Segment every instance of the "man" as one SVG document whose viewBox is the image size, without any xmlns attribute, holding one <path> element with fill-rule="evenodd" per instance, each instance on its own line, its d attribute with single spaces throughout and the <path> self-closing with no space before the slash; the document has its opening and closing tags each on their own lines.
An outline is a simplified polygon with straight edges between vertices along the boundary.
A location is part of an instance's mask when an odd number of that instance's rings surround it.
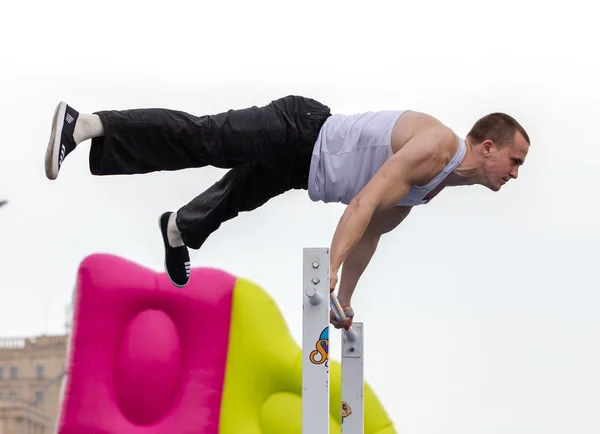
<svg viewBox="0 0 600 434">
<path fill-rule="evenodd" d="M 330 290 L 336 289 L 339 268 L 345 266 L 337 297 L 349 318 L 342 323 L 331 317 L 333 326 L 348 328 L 352 322 L 351 298 L 355 287 L 375 252 L 380 237 L 393 229 L 406 218 L 413 206 L 427 203 L 445 187 L 461 185 L 482 185 L 494 191 L 518 175 L 519 167 L 524 163 L 530 144 L 528 134 L 517 121 L 507 114 L 493 113 L 478 119 L 464 139 L 431 115 L 409 110 L 388 110 L 347 115 L 331 113 L 329 107 L 313 99 L 299 96 L 286 96 L 264 106 L 230 110 L 212 115 L 195 116 L 184 112 L 166 109 L 142 109 L 101 111 L 90 114 L 80 113 L 62 101 L 55 110 L 45 163 L 47 178 L 55 180 L 65 159 L 81 142 L 91 139 L 89 159 L 90 170 L 93 175 L 141 174 L 156 171 L 211 166 L 230 169 L 219 181 L 177 211 L 163 213 L 158 220 L 165 250 L 165 269 L 174 285 L 184 287 L 189 279 L 190 262 L 188 248 L 198 249 L 221 224 L 243 212 L 258 208 L 272 198 L 292 189 L 305 189 L 312 201 L 339 202 L 347 205 L 334 234 L 330 250 Z"/>
</svg>

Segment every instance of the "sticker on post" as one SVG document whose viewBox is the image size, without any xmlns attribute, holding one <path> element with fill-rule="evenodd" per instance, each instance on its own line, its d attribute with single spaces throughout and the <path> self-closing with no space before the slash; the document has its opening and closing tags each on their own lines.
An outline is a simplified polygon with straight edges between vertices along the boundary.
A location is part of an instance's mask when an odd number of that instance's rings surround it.
<svg viewBox="0 0 600 434">
<path fill-rule="evenodd" d="M 328 368 L 328 344 L 329 326 L 327 326 L 321 333 L 318 340 L 315 344 L 315 349 L 310 354 L 310 362 L 316 365 L 320 365 L 324 363 Z"/>
<path fill-rule="evenodd" d="M 341 423 L 343 424 L 345 418 L 352 414 L 352 410 L 348 403 L 346 401 L 342 401 L 341 412 Z"/>
</svg>

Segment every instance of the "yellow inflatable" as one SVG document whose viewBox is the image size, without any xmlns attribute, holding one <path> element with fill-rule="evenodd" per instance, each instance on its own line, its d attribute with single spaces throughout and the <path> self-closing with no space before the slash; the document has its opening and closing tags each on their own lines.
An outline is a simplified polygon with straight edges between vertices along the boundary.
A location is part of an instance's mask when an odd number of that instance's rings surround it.
<svg viewBox="0 0 600 434">
<path fill-rule="evenodd" d="M 233 296 L 229 351 L 222 402 L 220 425 L 222 434 L 301 434 L 302 408 L 302 350 L 293 339 L 281 313 L 271 297 L 258 286 L 247 280 L 238 277 Z M 390 419 L 371 388 L 365 382 L 364 413 L 365 434 L 396 434 Z M 341 433 L 341 364 L 332 360 L 330 367 L 330 433 Z"/>
</svg>

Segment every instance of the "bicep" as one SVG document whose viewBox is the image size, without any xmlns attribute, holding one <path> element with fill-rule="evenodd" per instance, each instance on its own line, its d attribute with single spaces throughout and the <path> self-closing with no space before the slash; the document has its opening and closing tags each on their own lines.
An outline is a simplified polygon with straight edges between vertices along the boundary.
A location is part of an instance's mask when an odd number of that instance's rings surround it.
<svg viewBox="0 0 600 434">
<path fill-rule="evenodd" d="M 356 197 L 357 201 L 369 204 L 376 211 L 387 210 L 397 205 L 408 193 L 413 185 L 426 183 L 445 166 L 443 146 L 443 140 L 438 133 L 426 131 L 414 137 L 389 159 L 383 165 Z"/>
</svg>

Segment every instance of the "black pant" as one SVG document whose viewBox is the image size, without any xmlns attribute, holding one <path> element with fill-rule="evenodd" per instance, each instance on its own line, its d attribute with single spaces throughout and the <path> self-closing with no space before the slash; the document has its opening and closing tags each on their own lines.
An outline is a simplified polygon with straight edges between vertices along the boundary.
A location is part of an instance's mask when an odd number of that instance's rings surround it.
<svg viewBox="0 0 600 434">
<path fill-rule="evenodd" d="M 123 175 L 175 170 L 208 166 L 231 169 L 215 184 L 178 210 L 177 225 L 187 246 L 194 249 L 200 248 L 210 234 L 219 228 L 222 223 L 237 216 L 239 212 L 253 210 L 280 194 L 292 189 L 306 189 L 312 150 L 321 127 L 331 113 L 328 107 L 315 100 L 299 96 L 288 96 L 276 100 L 265 106 L 231 110 L 217 114 L 197 116 L 175 110 L 154 108 L 96 112 L 103 124 L 105 135 L 93 139 L 89 159 L 90 169 L 93 175 Z"/>
</svg>

